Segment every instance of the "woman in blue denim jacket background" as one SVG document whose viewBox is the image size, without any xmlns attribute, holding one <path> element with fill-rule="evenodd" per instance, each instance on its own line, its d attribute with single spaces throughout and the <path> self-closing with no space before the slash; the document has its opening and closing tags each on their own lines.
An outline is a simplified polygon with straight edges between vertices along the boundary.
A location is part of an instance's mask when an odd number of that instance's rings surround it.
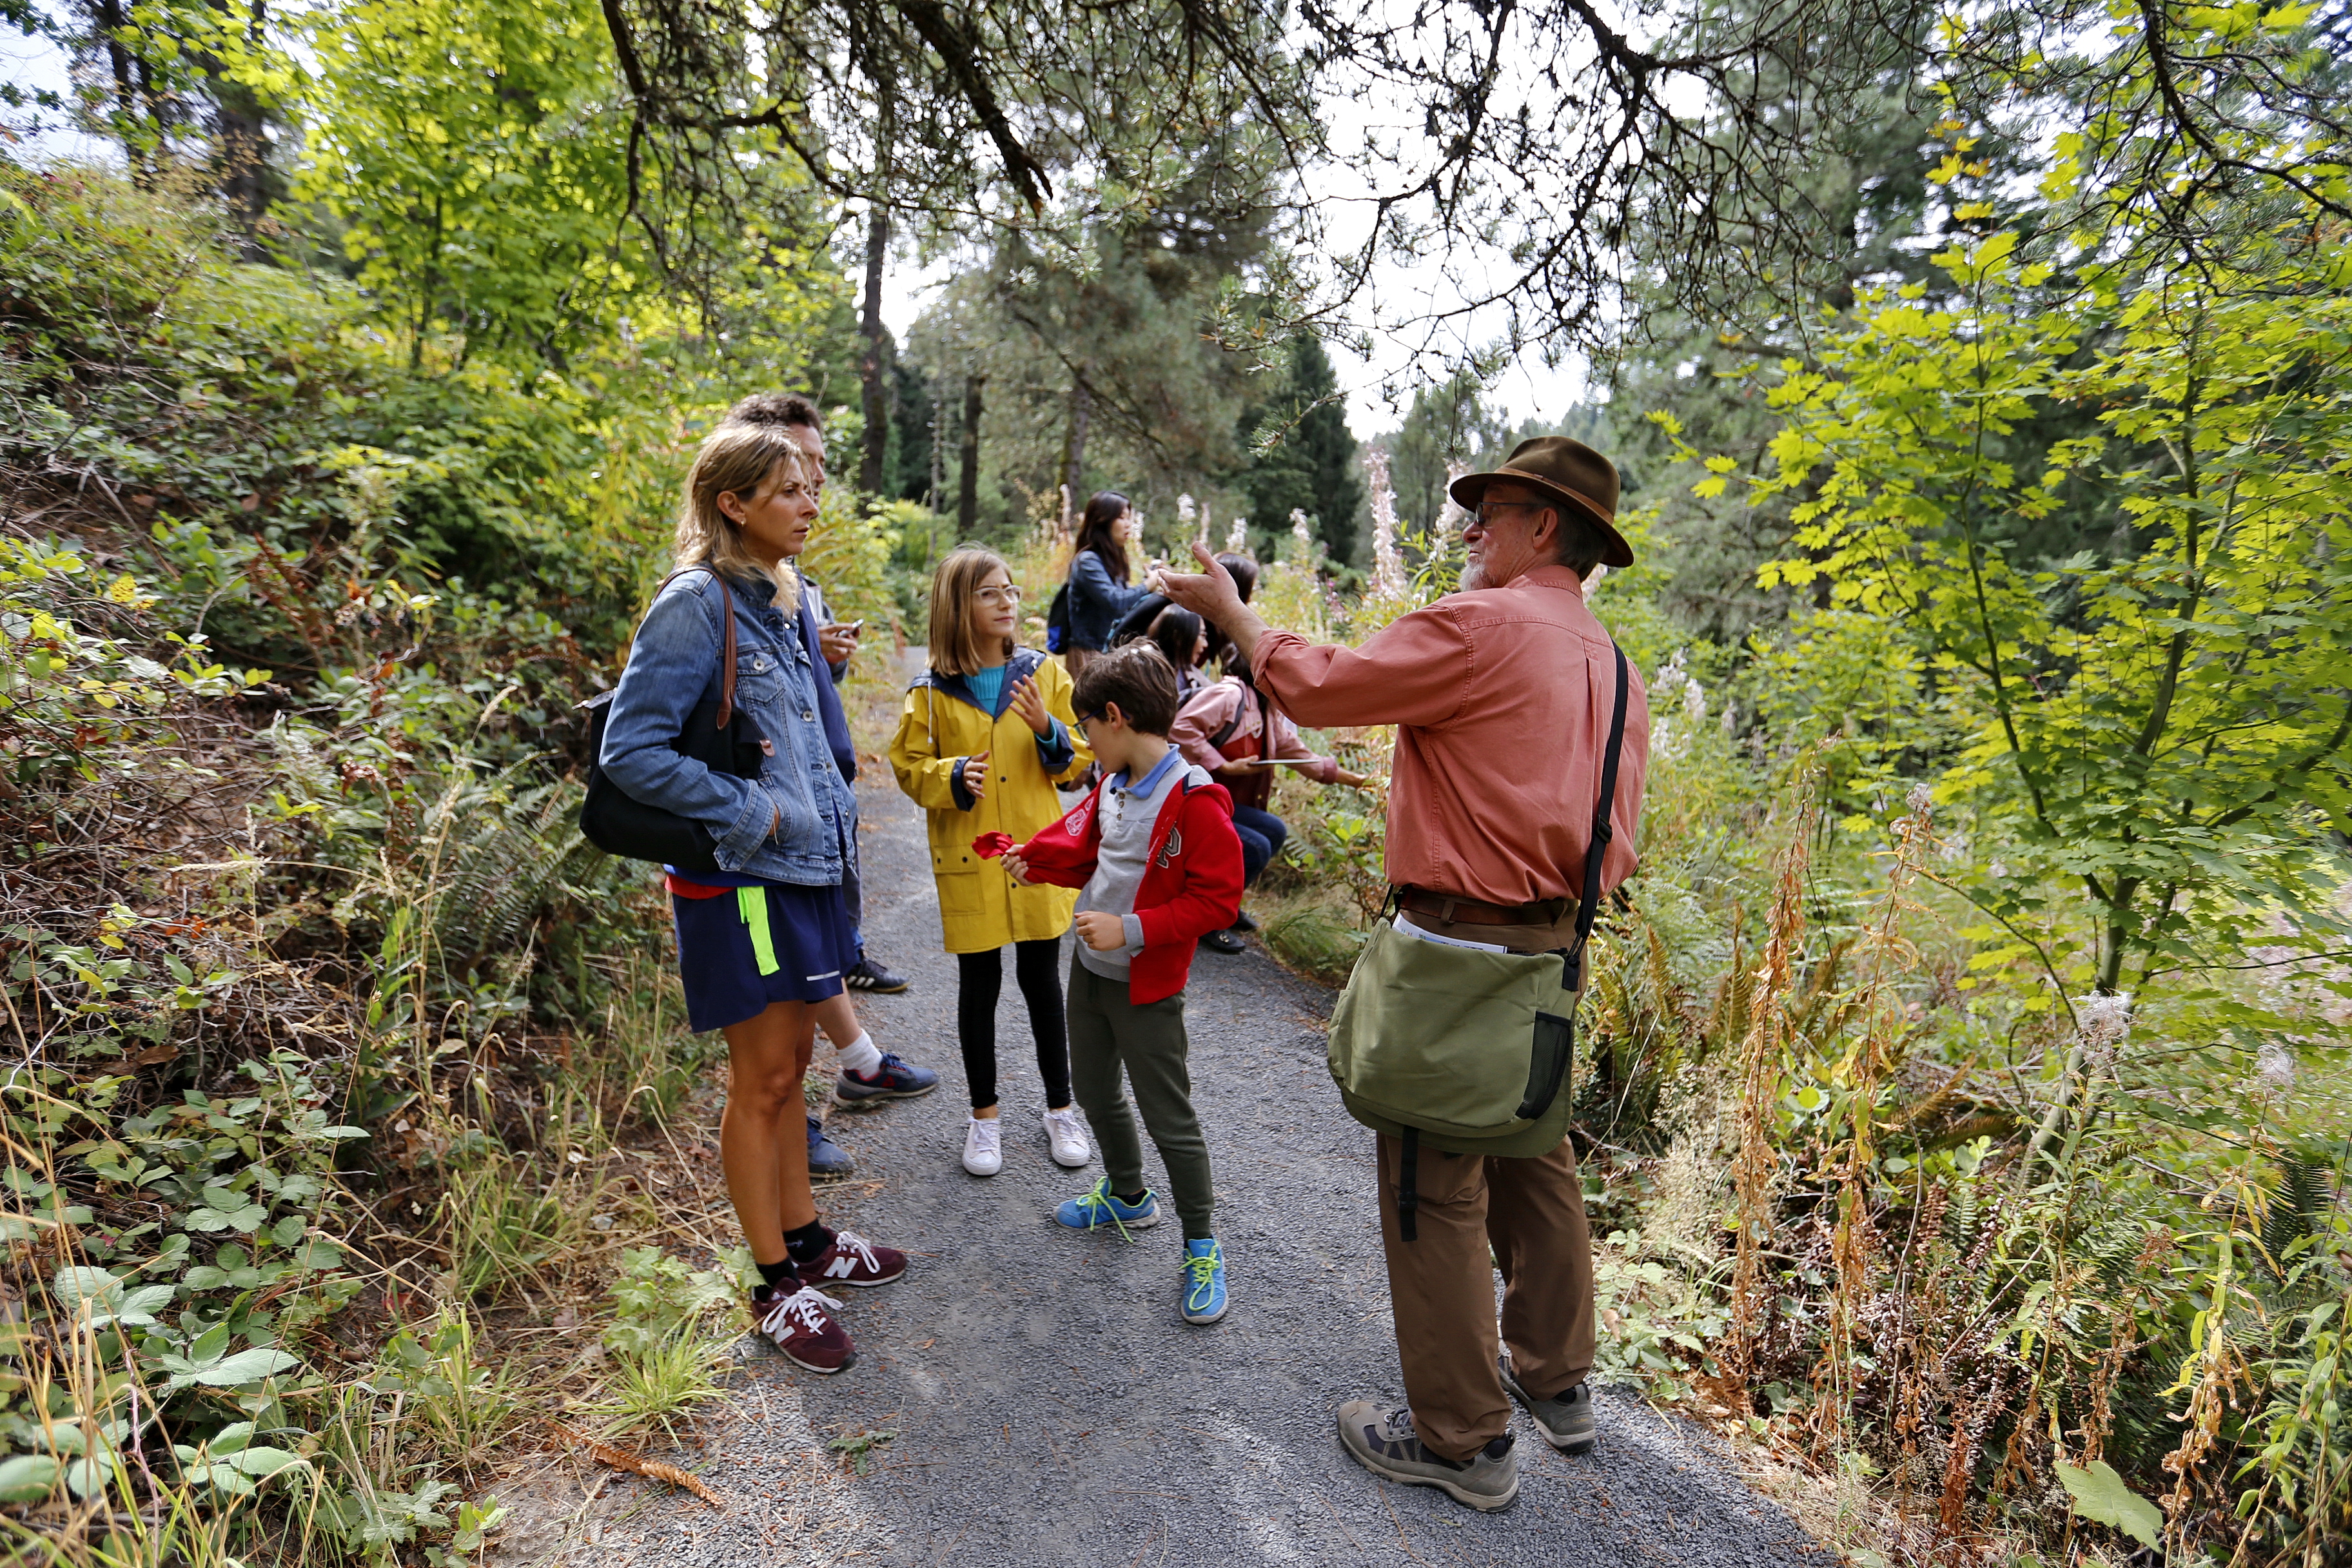
<svg viewBox="0 0 2352 1568">
<path fill-rule="evenodd" d="M 1144 596 L 1146 589 L 1129 585 L 1130 567 L 1124 535 L 1131 507 L 1126 496 L 1105 490 L 1090 498 L 1076 532 L 1067 583 L 1068 644 L 1065 651 L 1065 665 L 1074 678 L 1092 656 L 1111 647 L 1111 634 L 1124 615 Z"/>
<path fill-rule="evenodd" d="M 788 428 L 730 419 L 705 437 L 687 480 L 674 543 L 677 574 L 660 590 L 639 628 L 608 717 L 600 766 L 630 796 L 705 824 L 715 837 L 719 872 L 667 872 L 690 1029 L 721 1029 L 729 1047 L 730 1079 L 719 1144 L 729 1193 L 762 1280 L 751 1301 L 761 1331 L 798 1363 L 818 1373 L 842 1372 L 856 1359 L 833 1299 L 818 1286 L 885 1284 L 905 1272 L 905 1254 L 822 1225 L 810 1186 L 803 1087 L 815 1037 L 814 1005 L 839 995 L 856 952 L 841 889 L 852 803 L 823 725 L 819 670 L 797 626 L 802 594 L 790 560 L 803 550 L 817 511 L 817 476 Z M 736 620 L 735 708 L 757 729 L 765 756 L 756 779 L 717 773 L 673 748 L 695 708 L 719 694 L 725 614 Z"/>
</svg>

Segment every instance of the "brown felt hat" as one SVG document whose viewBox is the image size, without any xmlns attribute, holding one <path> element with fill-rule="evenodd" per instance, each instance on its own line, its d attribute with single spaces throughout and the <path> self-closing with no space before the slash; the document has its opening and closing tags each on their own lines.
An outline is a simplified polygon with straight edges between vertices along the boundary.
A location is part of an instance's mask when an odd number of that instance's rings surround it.
<svg viewBox="0 0 2352 1568">
<path fill-rule="evenodd" d="M 1563 437 L 1539 437 L 1519 443 L 1497 470 L 1462 475 L 1449 486 L 1450 498 L 1466 510 L 1475 510 L 1489 484 L 1501 479 L 1522 483 L 1571 507 L 1598 526 L 1604 538 L 1603 563 L 1615 569 L 1633 565 L 1633 552 L 1613 521 L 1620 497 L 1619 473 L 1609 459 L 1583 444 Z"/>
</svg>

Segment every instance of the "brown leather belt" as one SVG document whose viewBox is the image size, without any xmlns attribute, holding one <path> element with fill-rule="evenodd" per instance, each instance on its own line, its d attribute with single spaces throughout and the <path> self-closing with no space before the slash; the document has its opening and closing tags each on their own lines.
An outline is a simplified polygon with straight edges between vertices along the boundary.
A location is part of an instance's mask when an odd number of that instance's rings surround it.
<svg viewBox="0 0 2352 1568">
<path fill-rule="evenodd" d="M 1576 900 L 1565 897 L 1517 906 L 1506 906 L 1463 896 L 1408 887 L 1396 889 L 1399 908 L 1450 922 L 1498 926 L 1554 926 L 1576 907 Z"/>
</svg>

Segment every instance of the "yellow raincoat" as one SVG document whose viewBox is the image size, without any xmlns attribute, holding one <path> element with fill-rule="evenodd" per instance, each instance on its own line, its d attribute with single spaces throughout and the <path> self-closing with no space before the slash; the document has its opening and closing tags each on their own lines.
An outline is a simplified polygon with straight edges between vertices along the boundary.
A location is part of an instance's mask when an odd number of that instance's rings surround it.
<svg viewBox="0 0 2352 1568">
<path fill-rule="evenodd" d="M 1071 926 L 1075 889 L 1013 884 L 998 861 L 974 853 L 972 840 L 993 830 L 1024 843 L 1064 815 L 1053 784 L 1077 777 L 1092 760 L 1071 709 L 1073 681 L 1060 665 L 1032 650 L 1020 649 L 1008 663 L 997 713 L 984 711 L 962 678 L 928 671 L 909 689 L 888 754 L 900 788 L 927 812 L 932 868 L 937 881 L 946 950 L 957 953 L 990 951 L 1010 942 L 1057 937 Z M 1024 676 L 1034 679 L 1057 728 L 1043 741 L 1009 705 L 1013 687 Z M 975 802 L 962 791 L 958 771 L 966 757 L 990 751 L 987 793 Z"/>
</svg>

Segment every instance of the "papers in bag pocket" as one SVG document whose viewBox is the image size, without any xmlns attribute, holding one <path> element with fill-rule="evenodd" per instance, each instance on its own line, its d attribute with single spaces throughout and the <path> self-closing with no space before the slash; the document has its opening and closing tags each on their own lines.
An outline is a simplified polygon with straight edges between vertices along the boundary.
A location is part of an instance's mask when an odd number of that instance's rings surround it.
<svg viewBox="0 0 2352 1568">
<path fill-rule="evenodd" d="M 1393 929 L 1401 934 L 1420 942 L 1491 953 L 1507 953 L 1508 949 L 1501 944 L 1468 941 L 1433 933 L 1410 923 L 1408 918 L 1400 911 L 1393 922 Z"/>
</svg>

